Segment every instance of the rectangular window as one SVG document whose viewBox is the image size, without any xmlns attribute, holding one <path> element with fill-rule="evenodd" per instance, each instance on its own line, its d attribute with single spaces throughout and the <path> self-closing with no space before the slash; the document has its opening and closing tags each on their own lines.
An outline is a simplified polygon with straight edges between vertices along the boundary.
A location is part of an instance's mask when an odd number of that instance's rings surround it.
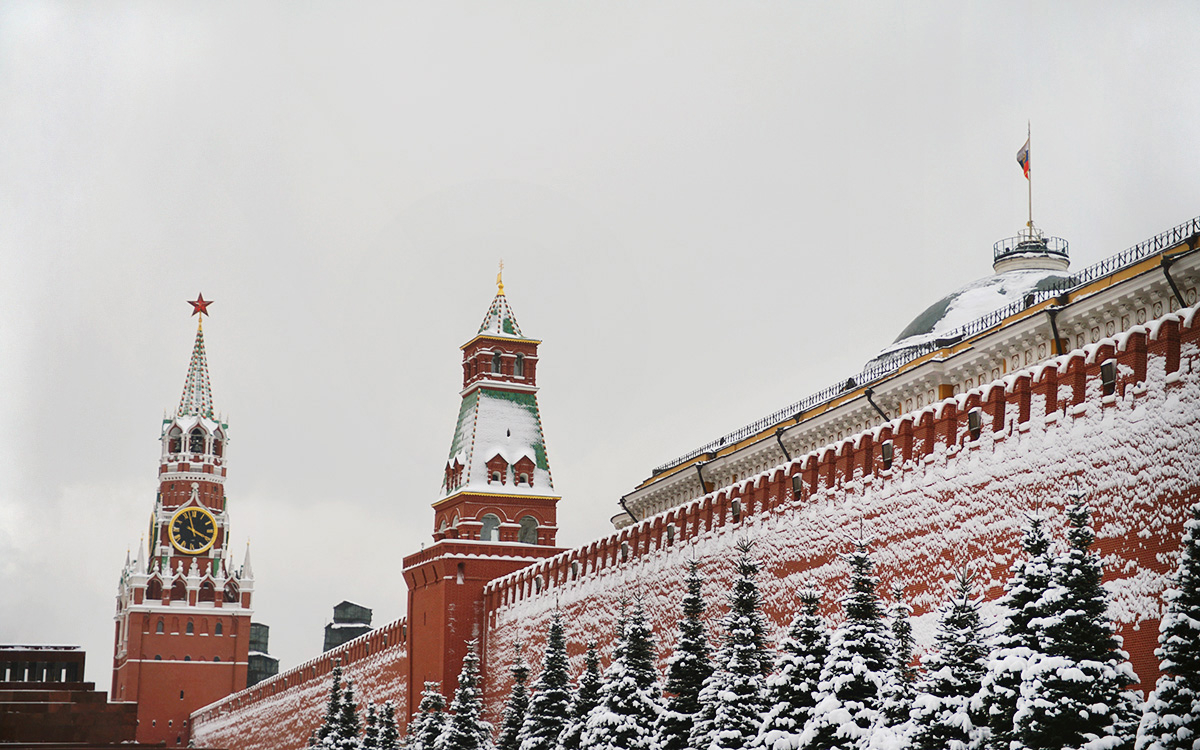
<svg viewBox="0 0 1200 750">
<path fill-rule="evenodd" d="M 1113 360 L 1109 360 L 1101 364 L 1101 378 L 1103 395 L 1107 396 L 1115 394 L 1116 384 L 1116 362 Z"/>
</svg>

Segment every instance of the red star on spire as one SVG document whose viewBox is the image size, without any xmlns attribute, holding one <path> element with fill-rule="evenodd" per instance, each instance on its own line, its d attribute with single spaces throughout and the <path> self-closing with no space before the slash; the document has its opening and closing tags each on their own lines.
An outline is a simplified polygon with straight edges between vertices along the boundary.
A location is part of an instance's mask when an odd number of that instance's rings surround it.
<svg viewBox="0 0 1200 750">
<path fill-rule="evenodd" d="M 201 293 L 196 301 L 188 301 L 194 307 L 192 315 L 200 314 L 204 315 L 208 315 L 207 307 L 212 304 L 212 300 L 205 301 Z"/>
</svg>

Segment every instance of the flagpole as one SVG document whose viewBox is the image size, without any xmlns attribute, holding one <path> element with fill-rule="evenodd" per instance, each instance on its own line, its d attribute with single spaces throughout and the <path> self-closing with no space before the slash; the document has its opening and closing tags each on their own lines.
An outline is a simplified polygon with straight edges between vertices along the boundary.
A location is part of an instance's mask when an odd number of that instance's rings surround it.
<svg viewBox="0 0 1200 750">
<path fill-rule="evenodd" d="M 1027 226 L 1032 231 L 1033 227 L 1032 216 L 1032 190 L 1031 169 L 1027 169 L 1028 194 L 1029 218 Z M 1029 150 L 1027 153 L 1031 154 L 1031 122 L 1027 120 L 1027 147 Z"/>
</svg>

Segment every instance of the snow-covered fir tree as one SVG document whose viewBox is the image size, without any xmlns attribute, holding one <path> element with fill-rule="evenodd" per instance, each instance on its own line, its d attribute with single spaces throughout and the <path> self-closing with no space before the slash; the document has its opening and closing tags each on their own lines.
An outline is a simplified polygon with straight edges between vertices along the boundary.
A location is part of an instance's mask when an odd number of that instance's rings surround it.
<svg viewBox="0 0 1200 750">
<path fill-rule="evenodd" d="M 443 733 L 449 717 L 445 712 L 446 704 L 439 682 L 427 681 L 424 685 L 422 696 L 416 714 L 408 725 L 405 746 L 407 750 L 434 750 L 437 740 Z"/>
<path fill-rule="evenodd" d="M 635 602 L 632 613 L 621 629 L 613 661 L 605 672 L 598 703 L 589 713 L 581 737 L 581 748 L 588 750 L 648 750 L 652 746 L 653 728 L 661 710 L 660 702 L 661 688 L 655 668 L 654 638 L 646 620 L 643 603 L 640 599 Z"/>
<path fill-rule="evenodd" d="M 685 582 L 685 591 L 681 604 L 681 616 L 678 622 L 679 638 L 675 649 L 667 664 L 664 690 L 665 705 L 655 728 L 655 750 L 682 750 L 687 747 L 689 734 L 699 708 L 699 695 L 705 681 L 713 672 L 703 618 L 705 605 L 702 594 L 703 577 L 700 573 L 698 562 L 694 559 L 689 562 Z"/>
<path fill-rule="evenodd" d="M 599 703 L 603 681 L 600 670 L 599 656 L 596 642 L 592 641 L 587 644 L 584 670 L 573 693 L 567 721 L 559 737 L 558 750 L 579 750 L 583 731 L 590 713 Z"/>
<path fill-rule="evenodd" d="M 1033 657 L 1041 652 L 1042 638 L 1030 623 L 1043 616 L 1044 596 L 1051 584 L 1053 560 L 1042 517 L 1030 515 L 1023 534 L 1022 545 L 1025 558 L 1014 562 L 1004 595 L 996 602 L 1001 613 L 993 635 L 988 641 L 989 652 L 985 671 L 979 692 L 971 699 L 970 709 L 980 727 L 973 741 L 976 746 L 992 750 L 1010 750 L 1016 740 L 1015 719 L 1023 671 Z"/>
<path fill-rule="evenodd" d="M 339 663 L 333 667 L 331 674 L 332 682 L 326 708 L 321 725 L 309 742 L 309 747 L 320 747 L 338 725 L 338 718 L 341 710 L 342 696 L 342 681 L 343 671 Z"/>
<path fill-rule="evenodd" d="M 356 703 L 353 684 L 352 680 L 347 680 L 342 690 L 340 704 L 335 727 L 325 739 L 323 747 L 333 750 L 358 750 L 360 741 L 361 724 Z"/>
<path fill-rule="evenodd" d="M 793 750 L 798 747 L 804 726 L 811 716 L 821 670 L 829 651 L 829 631 L 824 619 L 820 615 L 820 596 L 814 589 L 805 589 L 799 593 L 800 609 L 780 643 L 773 673 L 767 678 L 765 701 L 768 708 L 754 745 L 769 750 Z"/>
<path fill-rule="evenodd" d="M 381 711 L 379 722 L 379 750 L 400 750 L 400 735 L 396 719 L 395 704 L 390 700 L 385 702 Z"/>
<path fill-rule="evenodd" d="M 914 728 L 910 741 L 913 750 L 967 750 L 977 734 L 969 707 L 970 700 L 979 690 L 985 670 L 988 651 L 984 641 L 984 625 L 979 609 L 979 602 L 972 597 L 972 578 L 964 569 L 958 575 L 954 592 L 939 614 L 938 630 L 933 648 L 923 659 L 924 677 L 918 684 L 911 715 Z"/>
<path fill-rule="evenodd" d="M 1140 698 L 1127 688 L 1137 680 L 1113 623 L 1107 616 L 1107 595 L 1101 584 L 1102 568 L 1099 556 L 1090 549 L 1096 537 L 1090 526 L 1090 508 L 1078 495 L 1068 510 L 1067 550 L 1055 558 L 1051 585 L 1044 595 L 1044 614 L 1030 624 L 1043 635 L 1042 654 L 1033 658 L 1023 673 L 1016 717 L 1018 741 L 1031 750 L 1116 750 L 1133 747 L 1141 706 Z"/>
<path fill-rule="evenodd" d="M 503 717 L 500 734 L 496 744 L 497 750 L 517 750 L 520 746 L 520 733 L 529 704 L 529 694 L 526 685 L 530 670 L 523 657 L 521 644 L 517 644 L 515 660 L 511 671 L 512 687 Z"/>
<path fill-rule="evenodd" d="M 823 666 L 812 715 L 801 736 L 800 747 L 806 750 L 842 750 L 867 747 L 875 728 L 880 722 L 881 694 L 892 647 L 890 634 L 884 621 L 883 608 L 877 593 L 878 580 L 872 573 L 873 564 L 868 551 L 870 540 L 856 539 L 854 550 L 844 556 L 851 569 L 849 592 L 842 599 L 847 621 L 832 634 L 829 655 Z"/>
<path fill-rule="evenodd" d="M 889 667 L 886 673 L 881 704 L 882 718 L 881 725 L 900 727 L 907 722 L 911 710 L 917 676 L 917 671 L 913 663 L 915 643 L 911 621 L 912 608 L 904 598 L 904 587 L 898 584 L 892 588 L 893 602 L 888 611 L 893 647 Z"/>
<path fill-rule="evenodd" d="M 713 673 L 706 679 L 699 696 L 700 705 L 696 722 L 689 739 L 689 746 L 695 750 L 739 750 L 750 744 L 757 735 L 766 707 L 764 703 L 765 676 L 770 667 L 770 658 L 766 646 L 766 623 L 761 610 L 761 598 L 756 579 L 760 567 L 752 554 L 752 542 L 743 540 L 737 546 L 739 552 L 732 589 L 729 596 L 730 610 L 723 620 L 724 637 L 716 658 Z"/>
<path fill-rule="evenodd" d="M 380 750 L 379 718 L 375 706 L 373 702 L 368 702 L 364 723 L 363 731 L 361 740 L 359 744 L 359 750 Z"/>
<path fill-rule="evenodd" d="M 437 739 L 434 750 L 494 750 L 491 738 L 492 726 L 482 718 L 483 707 L 482 692 L 479 685 L 480 680 L 478 646 L 477 641 L 473 640 L 468 643 L 459 678 L 459 683 L 450 707 L 451 714 L 444 731 Z"/>
<path fill-rule="evenodd" d="M 569 666 L 564 628 L 561 613 L 555 610 L 548 629 L 546 650 L 544 654 L 541 673 L 534 686 L 520 733 L 520 750 L 554 750 L 569 716 L 571 697 L 569 682 Z"/>
<path fill-rule="evenodd" d="M 1180 561 L 1171 587 L 1166 593 L 1167 610 L 1160 624 L 1159 647 L 1156 651 L 1162 674 L 1147 701 L 1137 738 L 1137 750 L 1193 750 L 1200 742 L 1200 506 L 1192 508 L 1192 518 L 1185 522 Z"/>
</svg>

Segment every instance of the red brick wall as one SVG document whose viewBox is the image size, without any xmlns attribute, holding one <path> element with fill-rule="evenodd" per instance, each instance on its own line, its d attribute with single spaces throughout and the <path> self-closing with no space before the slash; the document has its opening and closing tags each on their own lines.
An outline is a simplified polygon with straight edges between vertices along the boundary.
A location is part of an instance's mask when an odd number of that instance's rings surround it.
<svg viewBox="0 0 1200 750">
<path fill-rule="evenodd" d="M 344 677 L 353 681 L 360 712 L 364 713 L 368 702 L 383 703 L 389 700 L 395 703 L 402 733 L 406 717 L 408 654 L 406 643 L 407 622 L 399 620 L 365 634 L 298 667 L 282 673 L 198 711 L 192 715 L 192 736 L 198 746 L 245 750 L 294 749 L 303 747 L 313 730 L 319 727 L 328 698 L 334 664 L 340 659 Z"/>
<path fill-rule="evenodd" d="M 845 590 L 846 568 L 840 557 L 860 528 L 871 538 L 882 592 L 894 582 L 906 582 L 920 641 L 931 643 L 937 610 L 959 566 L 971 562 L 988 599 L 997 598 L 1017 556 L 1024 514 L 1036 509 L 1050 518 L 1050 532 L 1061 536 L 1066 493 L 1077 486 L 1088 493 L 1112 602 L 1111 609 L 1145 689 L 1158 675 L 1154 651 L 1166 577 L 1173 569 L 1186 510 L 1200 498 L 1200 328 L 1193 320 L 1174 318 L 1069 355 L 903 417 L 873 432 L 857 435 L 577 549 L 529 567 L 488 586 L 487 693 L 493 721 L 502 708 L 516 643 L 536 664 L 550 613 L 559 605 L 565 613 L 574 667 L 581 668 L 583 643 L 593 637 L 609 648 L 619 599 L 642 595 L 664 660 L 674 642 L 683 570 L 693 556 L 702 563 L 713 622 L 723 612 L 737 540 L 751 538 L 763 566 L 760 580 L 772 624 L 781 630 L 795 611 L 795 590 L 807 584 L 823 588 L 827 614 L 841 616 L 836 602 Z M 1101 393 L 1100 366 L 1109 357 L 1120 364 L 1116 394 L 1107 398 Z M 980 437 L 972 440 L 967 421 L 971 407 L 984 409 Z M 894 439 L 896 459 L 888 471 L 879 459 L 881 443 Z M 803 476 L 801 497 L 793 497 L 791 475 Z M 742 505 L 741 521 L 732 521 L 732 501 Z M 676 525 L 673 543 L 665 529 Z"/>
</svg>

